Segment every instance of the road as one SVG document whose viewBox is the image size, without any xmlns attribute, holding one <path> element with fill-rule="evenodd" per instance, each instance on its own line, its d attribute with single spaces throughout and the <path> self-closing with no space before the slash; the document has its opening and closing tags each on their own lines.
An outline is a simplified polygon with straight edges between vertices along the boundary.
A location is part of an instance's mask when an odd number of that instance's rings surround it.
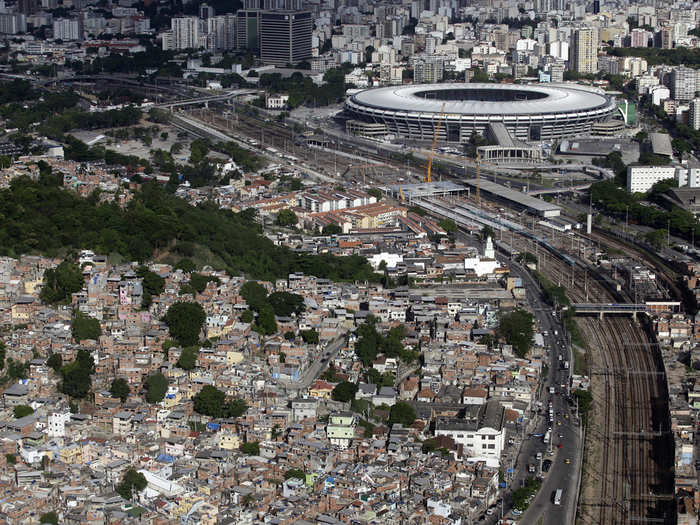
<svg viewBox="0 0 700 525">
<path fill-rule="evenodd" d="M 293 383 L 289 384 L 290 388 L 301 390 L 308 388 L 321 374 L 331 360 L 335 358 L 340 350 L 345 344 L 345 333 L 343 335 L 331 341 L 322 352 L 321 354 L 305 372 L 299 380 Z"/>
<path fill-rule="evenodd" d="M 551 469 L 544 476 L 542 487 L 526 512 L 517 519 L 523 523 L 537 523 L 541 517 L 543 525 L 559 525 L 573 523 L 576 501 L 576 494 L 582 453 L 580 428 L 573 423 L 573 414 L 566 399 L 568 391 L 569 379 L 573 363 L 570 347 L 563 332 L 559 319 L 552 316 L 552 309 L 544 303 L 538 286 L 530 274 L 517 264 L 509 261 L 512 274 L 522 278 L 528 292 L 528 302 L 534 309 L 540 331 L 547 331 L 549 335 L 545 339 L 545 344 L 550 350 L 549 373 L 542 392 L 542 399 L 545 406 L 541 415 L 537 416 L 536 434 L 544 434 L 549 426 L 547 411 L 547 403 L 551 400 L 554 413 L 554 423 L 552 427 L 552 456 L 548 455 L 547 447 L 541 437 L 533 437 L 524 442 L 517 460 L 514 478 L 510 486 L 517 488 L 526 478 L 533 475 L 527 472 L 527 464 L 535 464 L 539 472 L 541 466 L 536 459 L 536 454 L 541 451 L 543 459 L 550 459 L 552 463 Z M 559 488 L 563 489 L 562 503 L 559 507 L 552 504 L 553 493 Z M 559 359 L 560 355 L 571 363 L 569 370 L 564 370 L 560 365 Z M 549 395 L 548 390 L 550 386 L 555 388 L 555 395 Z M 566 458 L 570 460 L 570 464 L 565 463 Z M 562 383 L 566 388 L 562 389 Z"/>
</svg>

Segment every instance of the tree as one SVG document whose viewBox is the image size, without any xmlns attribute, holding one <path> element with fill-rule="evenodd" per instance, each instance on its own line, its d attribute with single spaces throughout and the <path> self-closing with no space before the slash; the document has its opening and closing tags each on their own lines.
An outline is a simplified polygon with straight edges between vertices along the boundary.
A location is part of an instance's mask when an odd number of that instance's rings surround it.
<svg viewBox="0 0 700 525">
<path fill-rule="evenodd" d="M 140 492 L 145 489 L 147 485 L 147 481 L 144 475 L 133 468 L 129 468 L 125 473 L 122 479 L 122 482 L 117 485 L 116 489 L 117 493 L 125 499 L 130 501 L 135 491 L 136 492 Z"/>
<path fill-rule="evenodd" d="M 155 273 L 150 271 L 144 266 L 139 266 L 136 271 L 136 273 L 142 280 L 143 291 L 141 308 L 146 309 L 150 307 L 152 301 L 152 297 L 160 295 L 163 292 L 165 284 L 165 280 Z"/>
<path fill-rule="evenodd" d="M 171 335 L 181 346 L 191 346 L 195 344 L 199 341 L 199 336 L 203 325 L 206 318 L 206 314 L 200 304 L 191 302 L 175 302 L 168 310 L 164 319 L 169 329 Z"/>
<path fill-rule="evenodd" d="M 260 452 L 259 442 L 246 442 L 241 444 L 240 449 L 243 453 L 249 456 L 259 456 Z"/>
<path fill-rule="evenodd" d="M 34 410 L 30 406 L 24 405 L 18 405 L 13 408 L 13 414 L 16 420 L 26 416 L 33 414 Z"/>
<path fill-rule="evenodd" d="M 212 417 L 221 417 L 226 398 L 225 393 L 211 385 L 206 385 L 193 397 L 194 410 L 198 413 Z"/>
<path fill-rule="evenodd" d="M 328 236 L 333 235 L 337 235 L 342 233 L 342 229 L 338 224 L 334 223 L 330 223 L 323 227 L 322 234 Z"/>
<path fill-rule="evenodd" d="M 207 276 L 197 273 L 191 273 L 189 283 L 198 294 L 204 291 L 209 282 L 220 283 L 220 281 L 217 277 L 213 276 Z"/>
<path fill-rule="evenodd" d="M 380 189 L 376 188 L 371 188 L 367 190 L 368 194 L 375 197 L 378 202 L 382 199 L 383 195 Z"/>
<path fill-rule="evenodd" d="M 51 304 L 69 302 L 71 298 L 71 294 L 79 291 L 83 288 L 84 281 L 82 273 L 79 267 L 75 264 L 67 261 L 63 261 L 54 269 L 47 269 L 44 273 L 43 285 L 40 293 L 40 297 L 43 302 Z"/>
<path fill-rule="evenodd" d="M 58 525 L 59 521 L 58 515 L 54 510 L 49 512 L 45 513 L 40 516 L 40 524 Z"/>
<path fill-rule="evenodd" d="M 291 468 L 293 469 L 288 469 L 285 473 L 285 480 L 293 478 L 304 480 L 306 479 L 306 476 L 303 470 L 297 469 Z"/>
<path fill-rule="evenodd" d="M 358 389 L 358 385 L 354 383 L 343 381 L 335 386 L 331 394 L 333 400 L 343 402 L 348 402 L 355 398 L 354 397 Z"/>
<path fill-rule="evenodd" d="M 72 336 L 75 341 L 78 342 L 89 339 L 94 340 L 98 340 L 101 335 L 101 329 L 99 320 L 88 316 L 80 312 L 76 312 L 76 313 L 72 320 L 71 327 Z"/>
<path fill-rule="evenodd" d="M 147 377 L 145 385 L 146 393 L 146 399 L 149 403 L 154 404 L 163 400 L 168 389 L 168 380 L 162 373 L 157 372 Z"/>
<path fill-rule="evenodd" d="M 57 353 L 51 353 L 48 357 L 47 362 L 47 366 L 53 369 L 57 373 L 59 372 L 63 364 L 62 355 Z"/>
<path fill-rule="evenodd" d="M 119 398 L 123 403 L 127 399 L 130 393 L 130 388 L 127 382 L 124 378 L 115 378 L 112 382 L 110 388 L 110 393 L 113 398 Z"/>
<path fill-rule="evenodd" d="M 300 295 L 287 292 L 274 292 L 267 297 L 267 300 L 272 307 L 276 316 L 284 317 L 288 317 L 292 315 L 301 313 L 305 308 L 304 298 Z"/>
<path fill-rule="evenodd" d="M 248 281 L 243 284 L 240 291 L 240 294 L 245 300 L 251 310 L 258 311 L 267 303 L 267 292 L 266 288 L 255 281 Z"/>
<path fill-rule="evenodd" d="M 89 392 L 91 387 L 91 374 L 95 372 L 94 360 L 91 354 L 85 349 L 79 349 L 76 355 L 76 359 L 61 368 L 62 381 L 61 386 L 61 391 L 67 395 L 80 399 L 85 398 Z"/>
<path fill-rule="evenodd" d="M 305 330 L 301 331 L 301 336 L 305 343 L 310 344 L 318 344 L 319 340 L 319 336 L 318 332 L 314 329 Z"/>
<path fill-rule="evenodd" d="M 505 339 L 508 344 L 512 345 L 514 353 L 521 358 L 525 357 L 529 351 L 532 345 L 533 335 L 533 315 L 519 307 L 511 312 L 501 314 L 499 318 L 499 325 L 497 331 L 498 336 Z"/>
<path fill-rule="evenodd" d="M 261 335 L 271 335 L 277 332 L 277 326 L 274 311 L 271 305 L 267 304 L 260 310 L 253 329 Z"/>
<path fill-rule="evenodd" d="M 278 213 L 276 221 L 278 225 L 285 227 L 288 226 L 293 226 L 297 224 L 298 218 L 295 212 L 291 210 L 287 209 L 283 209 Z"/>
<path fill-rule="evenodd" d="M 457 231 L 457 226 L 454 220 L 450 219 L 444 219 L 438 222 L 438 226 L 448 233 L 453 233 Z"/>
<path fill-rule="evenodd" d="M 253 322 L 254 318 L 254 313 L 250 310 L 245 310 L 241 315 L 241 321 L 245 323 L 249 323 Z"/>
<path fill-rule="evenodd" d="M 6 353 L 6 346 L 1 340 L 0 343 L 0 370 L 4 369 L 5 365 Z"/>
<path fill-rule="evenodd" d="M 411 426 L 416 419 L 415 412 L 412 406 L 406 402 L 398 402 L 391 407 L 389 418 L 389 424 L 394 424 L 398 423 L 403 425 L 405 427 Z"/>
<path fill-rule="evenodd" d="M 177 366 L 185 370 L 191 370 L 195 368 L 198 355 L 199 351 L 199 347 L 195 345 L 183 348 L 182 352 L 177 362 Z"/>
<path fill-rule="evenodd" d="M 284 333 L 284 336 L 285 340 L 292 341 L 294 340 L 296 336 L 294 331 L 293 330 L 289 330 Z"/>
</svg>

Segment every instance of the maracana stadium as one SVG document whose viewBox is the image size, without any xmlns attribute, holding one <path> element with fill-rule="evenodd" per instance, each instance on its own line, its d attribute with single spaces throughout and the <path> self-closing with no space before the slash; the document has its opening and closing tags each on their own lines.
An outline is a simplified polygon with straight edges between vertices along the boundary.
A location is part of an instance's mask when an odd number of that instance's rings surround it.
<svg viewBox="0 0 700 525">
<path fill-rule="evenodd" d="M 396 86 L 362 90 L 346 98 L 345 115 L 355 127 L 374 127 L 375 131 L 415 140 L 432 141 L 439 121 L 438 140 L 450 142 L 467 142 L 474 132 L 483 135 L 489 123 L 502 123 L 514 138 L 527 141 L 545 141 L 589 133 L 594 124 L 609 119 L 618 111 L 614 99 L 599 90 L 576 85 L 546 84 L 527 85 L 515 84 L 464 83 L 460 84 L 431 84 Z"/>
</svg>

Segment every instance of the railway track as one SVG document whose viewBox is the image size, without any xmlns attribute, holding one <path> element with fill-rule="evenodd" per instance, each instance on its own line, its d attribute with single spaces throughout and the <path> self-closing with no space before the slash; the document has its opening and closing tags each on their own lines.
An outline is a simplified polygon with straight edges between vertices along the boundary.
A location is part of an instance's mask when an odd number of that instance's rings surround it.
<svg viewBox="0 0 700 525">
<path fill-rule="evenodd" d="M 672 493 L 673 445 L 665 424 L 668 409 L 665 381 L 659 373 L 662 365 L 643 327 L 630 318 L 610 317 L 600 320 L 593 318 L 579 318 L 578 324 L 591 353 L 590 360 L 595 363 L 598 370 L 592 377 L 594 404 L 586 445 L 588 453 L 586 472 L 591 485 L 582 488 L 579 524 L 611 524 L 637 522 L 673 523 L 673 507 L 670 501 L 658 495 Z M 610 292 L 591 279 L 585 287 L 581 274 L 586 270 L 580 267 L 572 271 L 565 262 L 552 257 L 548 260 L 546 269 L 551 278 L 567 287 L 567 294 L 573 302 L 614 302 Z M 620 373 L 621 369 L 635 372 L 630 374 Z"/>
</svg>

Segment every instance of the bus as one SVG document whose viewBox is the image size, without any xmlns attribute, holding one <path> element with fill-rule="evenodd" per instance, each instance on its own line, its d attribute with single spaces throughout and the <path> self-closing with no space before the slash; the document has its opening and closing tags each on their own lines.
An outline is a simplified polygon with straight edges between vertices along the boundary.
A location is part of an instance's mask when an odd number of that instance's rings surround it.
<svg viewBox="0 0 700 525">
<path fill-rule="evenodd" d="M 557 489 L 554 498 L 554 505 L 561 505 L 561 501 L 563 490 L 564 489 Z"/>
</svg>

